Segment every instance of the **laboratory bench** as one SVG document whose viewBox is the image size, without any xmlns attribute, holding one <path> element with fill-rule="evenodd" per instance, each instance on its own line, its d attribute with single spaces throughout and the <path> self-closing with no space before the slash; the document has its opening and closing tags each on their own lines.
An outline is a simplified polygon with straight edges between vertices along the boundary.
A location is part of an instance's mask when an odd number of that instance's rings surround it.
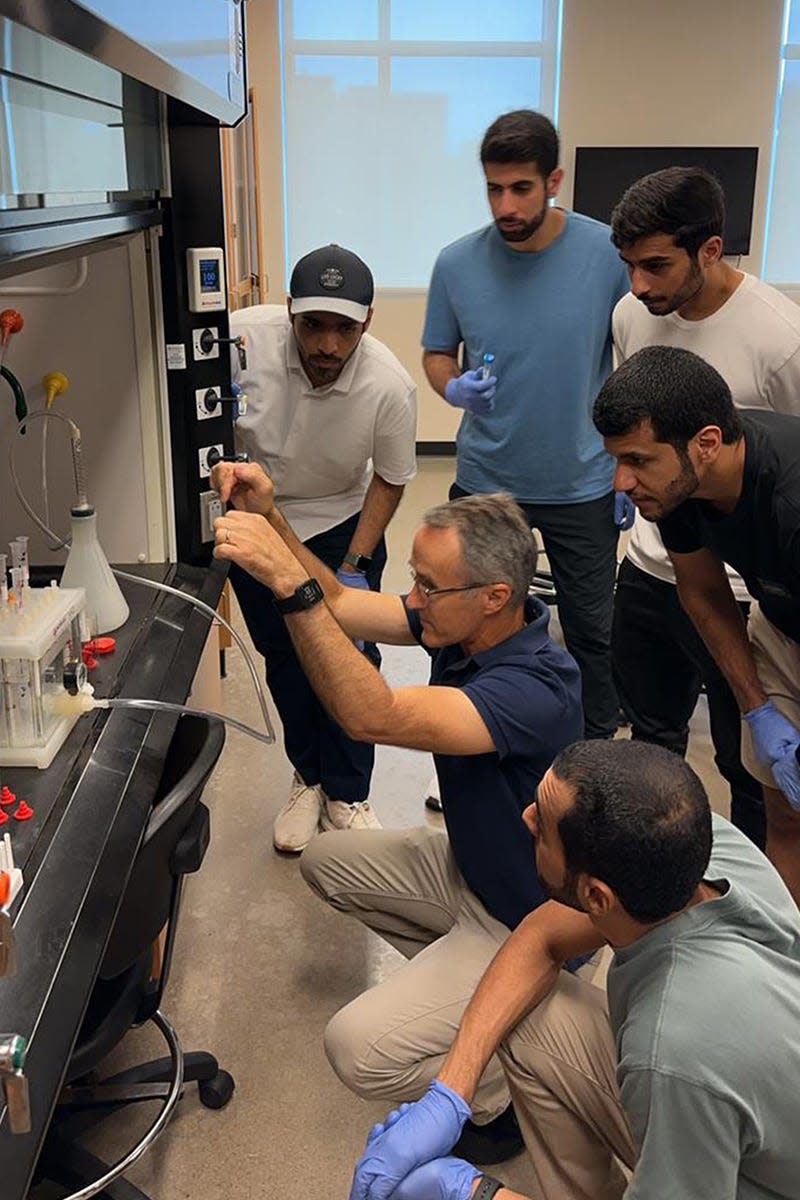
<svg viewBox="0 0 800 1200">
<path fill-rule="evenodd" d="M 25 1069 L 30 1089 L 31 1133 L 12 1134 L 0 1089 L 0 1182 L 1 1200 L 24 1200 L 159 784 L 178 714 L 122 708 L 96 711 L 80 717 L 49 768 L 2 768 L 2 781 L 35 811 L 25 823 L 11 819 L 0 827 L 0 835 L 10 831 L 17 866 L 23 870 L 24 885 L 11 910 L 16 945 L 17 973 L 0 978 L 0 1032 L 21 1034 L 29 1041 Z M 131 612 L 125 626 L 114 632 L 116 650 L 99 658 L 89 677 L 98 697 L 126 696 L 183 703 L 187 699 L 210 629 L 210 617 L 178 598 L 124 581 L 120 582 Z M 226 566 L 214 562 L 208 569 L 174 564 L 137 564 L 124 570 L 182 589 L 216 610 L 225 580 Z"/>
</svg>

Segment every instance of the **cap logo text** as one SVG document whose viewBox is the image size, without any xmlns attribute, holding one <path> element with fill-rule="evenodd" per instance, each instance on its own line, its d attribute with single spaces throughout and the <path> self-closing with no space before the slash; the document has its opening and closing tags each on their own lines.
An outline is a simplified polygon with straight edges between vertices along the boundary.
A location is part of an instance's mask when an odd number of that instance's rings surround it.
<svg viewBox="0 0 800 1200">
<path fill-rule="evenodd" d="M 338 290 L 344 285 L 344 277 L 341 271 L 335 266 L 331 266 L 323 270 L 319 278 L 320 285 L 327 290 Z"/>
</svg>

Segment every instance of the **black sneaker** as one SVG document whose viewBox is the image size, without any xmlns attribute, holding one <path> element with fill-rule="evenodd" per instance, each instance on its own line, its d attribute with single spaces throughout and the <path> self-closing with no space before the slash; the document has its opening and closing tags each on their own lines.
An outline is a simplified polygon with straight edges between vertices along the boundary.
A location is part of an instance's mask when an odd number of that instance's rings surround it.
<svg viewBox="0 0 800 1200">
<path fill-rule="evenodd" d="M 510 1103 L 501 1114 L 489 1123 L 482 1125 L 477 1125 L 470 1120 L 466 1122 L 458 1141 L 450 1153 L 456 1157 L 463 1158 L 473 1164 L 492 1165 L 504 1162 L 520 1153 L 524 1148 L 524 1143 L 513 1107 Z"/>
</svg>

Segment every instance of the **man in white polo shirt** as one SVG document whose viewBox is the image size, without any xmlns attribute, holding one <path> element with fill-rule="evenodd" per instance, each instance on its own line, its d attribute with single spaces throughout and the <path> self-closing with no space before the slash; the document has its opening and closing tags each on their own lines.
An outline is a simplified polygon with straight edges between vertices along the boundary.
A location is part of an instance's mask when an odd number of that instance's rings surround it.
<svg viewBox="0 0 800 1200">
<path fill-rule="evenodd" d="M 231 333 L 246 338 L 247 368 L 233 360 L 233 378 L 248 395 L 248 409 L 236 424 L 236 446 L 262 465 L 273 481 L 278 503 L 300 538 L 349 587 L 378 589 L 386 557 L 384 533 L 408 482 L 415 474 L 416 388 L 397 358 L 367 331 L 372 315 L 374 284 L 370 269 L 354 253 L 332 244 L 309 253 L 295 265 L 286 307 L 266 304 L 231 313 Z M 296 771 L 288 800 L 275 819 L 272 839 L 277 850 L 299 853 L 321 828 L 360 829 L 380 826 L 367 800 L 375 748 L 351 740 L 317 700 L 295 655 L 288 633 L 267 589 L 233 565 L 231 579 L 253 642 L 266 659 L 267 681 L 283 725 L 286 752 Z M 377 667 L 381 659 L 376 647 L 368 642 L 363 651 Z"/>
<path fill-rule="evenodd" d="M 725 210 L 724 192 L 715 178 L 700 168 L 673 167 L 641 178 L 627 190 L 612 214 L 612 238 L 629 270 L 632 291 L 618 302 L 611 321 L 617 364 L 645 346 L 660 344 L 692 351 L 714 367 L 725 378 L 737 407 L 767 409 L 800 417 L 800 308 L 772 287 L 735 268 L 722 257 Z M 731 819 L 763 849 L 766 842 L 760 784 L 745 770 L 740 755 L 740 709 L 723 675 L 679 602 L 672 566 L 655 525 L 638 517 L 619 575 L 615 600 L 612 653 L 616 686 L 635 736 L 685 754 L 689 721 L 703 683 L 706 688 L 716 764 L 731 787 Z M 746 618 L 750 597 L 741 578 L 728 568 L 729 582 Z"/>
</svg>

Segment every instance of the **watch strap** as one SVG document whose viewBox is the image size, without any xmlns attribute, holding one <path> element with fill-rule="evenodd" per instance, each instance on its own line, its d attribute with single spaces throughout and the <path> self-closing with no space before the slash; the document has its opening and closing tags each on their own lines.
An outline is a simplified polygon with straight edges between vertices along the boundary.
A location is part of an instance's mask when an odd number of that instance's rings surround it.
<svg viewBox="0 0 800 1200">
<path fill-rule="evenodd" d="M 349 551 L 344 555 L 343 562 L 352 567 L 356 570 L 362 573 L 366 573 L 371 564 L 372 560 L 369 556 L 358 554 Z"/>
<path fill-rule="evenodd" d="M 279 612 L 284 615 L 307 610 L 313 607 L 324 599 L 324 592 L 316 579 L 310 578 L 297 587 L 291 595 L 282 599 L 274 598 L 274 602 Z"/>
<path fill-rule="evenodd" d="M 505 1186 L 502 1182 L 491 1176 L 484 1174 L 476 1190 L 473 1195 L 472 1200 L 492 1200 L 496 1193 Z"/>
</svg>

